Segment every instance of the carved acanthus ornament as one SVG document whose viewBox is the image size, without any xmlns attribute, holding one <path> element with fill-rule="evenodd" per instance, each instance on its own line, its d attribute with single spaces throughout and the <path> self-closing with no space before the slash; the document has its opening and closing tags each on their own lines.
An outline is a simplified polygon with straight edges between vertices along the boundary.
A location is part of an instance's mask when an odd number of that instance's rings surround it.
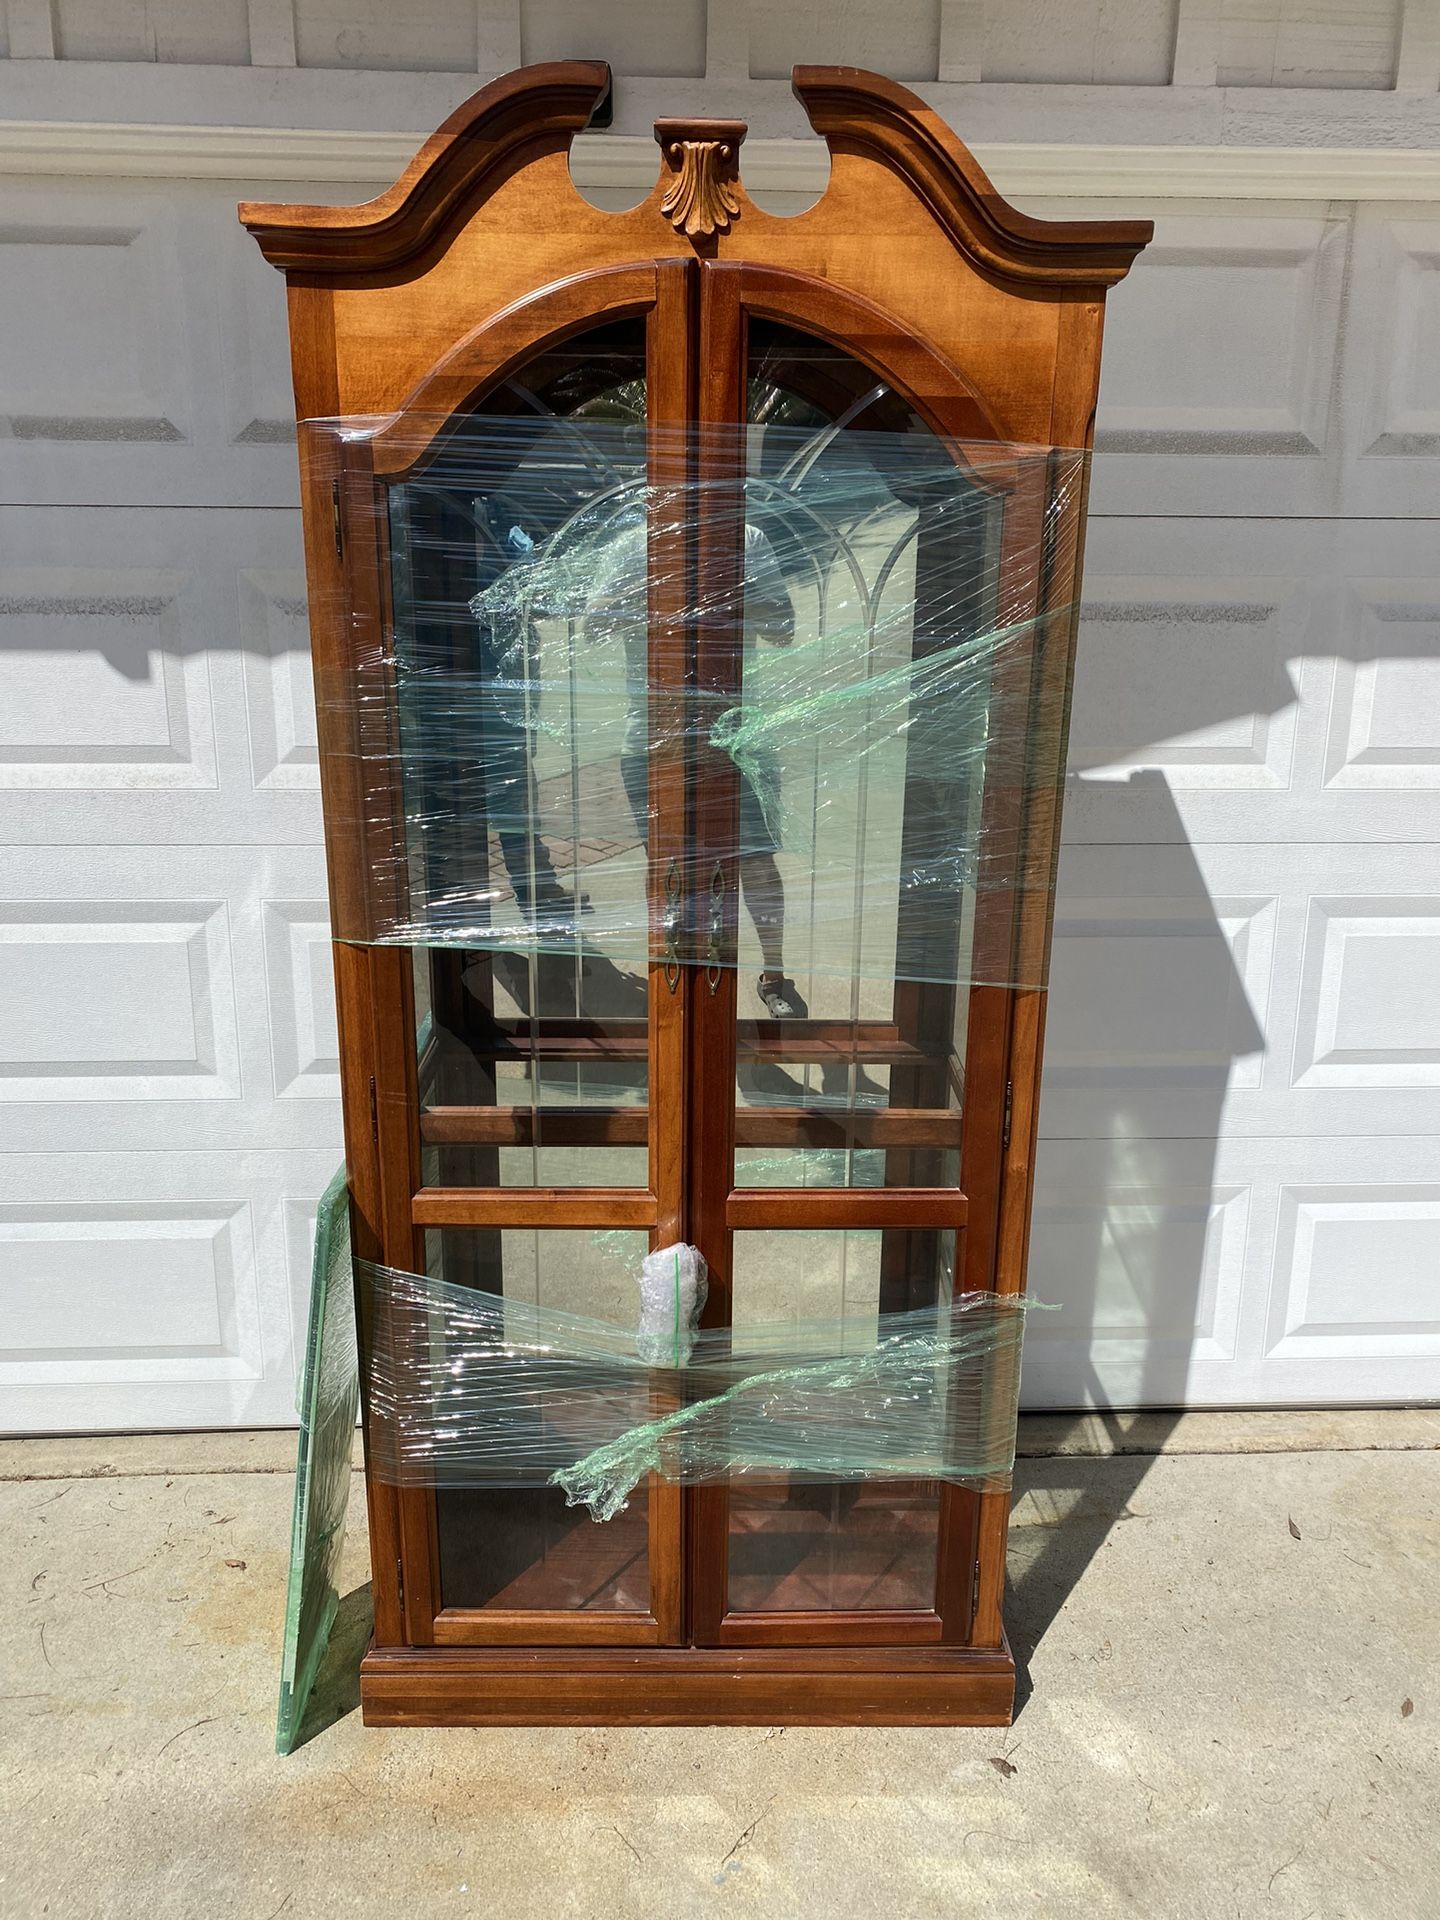
<svg viewBox="0 0 1440 1920">
<path fill-rule="evenodd" d="M 743 123 L 694 123 L 656 122 L 657 137 L 674 174 L 661 200 L 660 211 L 678 231 L 690 238 L 705 238 L 727 229 L 741 210 L 741 201 L 733 186 L 738 148 L 746 130 Z"/>
</svg>

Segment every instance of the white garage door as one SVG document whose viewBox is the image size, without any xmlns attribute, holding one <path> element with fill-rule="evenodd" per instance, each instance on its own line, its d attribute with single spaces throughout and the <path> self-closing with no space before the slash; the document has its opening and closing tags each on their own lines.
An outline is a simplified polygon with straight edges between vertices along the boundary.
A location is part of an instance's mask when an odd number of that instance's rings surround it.
<svg viewBox="0 0 1440 1920">
<path fill-rule="evenodd" d="M 315 1201 L 340 1158 L 337 1069 L 309 669 L 281 289 L 234 222 L 235 189 L 165 183 L 14 181 L 0 193 L 0 410 L 9 418 L 0 460 L 0 843 L 0 1309 L 5 1427 L 27 1429 L 282 1422 L 293 1417 L 293 1376 Z"/>
<path fill-rule="evenodd" d="M 1112 299 L 1062 877 L 1032 1279 L 1064 1311 L 1033 1322 L 1025 1376 L 1032 1405 L 1367 1401 L 1435 1395 L 1440 1334 L 1440 557 L 1434 520 L 1440 448 L 1440 206 L 1246 199 L 1109 206 L 1161 215 L 1156 245 Z M 0 758 L 0 1314 L 5 1426 L 37 1429 L 282 1423 L 290 1419 L 313 1207 L 341 1149 L 281 283 L 233 221 L 244 182 L 9 178 L 0 189 Z M 264 198 L 364 197 L 270 180 L 249 190 Z"/>
<path fill-rule="evenodd" d="M 1440 207 L 1247 203 L 1160 208 L 1155 244 L 1111 303 L 1072 741 L 1031 1285 L 1065 1312 L 1031 1322 L 1026 1375 L 1031 1404 L 1227 1404 L 1434 1397 L 1440 1390 L 1440 693 Z"/>
</svg>

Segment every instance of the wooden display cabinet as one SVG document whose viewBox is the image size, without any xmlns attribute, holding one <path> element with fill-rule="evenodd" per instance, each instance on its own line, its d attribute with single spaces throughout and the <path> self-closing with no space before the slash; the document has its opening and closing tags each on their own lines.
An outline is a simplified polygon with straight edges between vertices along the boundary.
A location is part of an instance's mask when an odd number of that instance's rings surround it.
<svg viewBox="0 0 1440 1920">
<path fill-rule="evenodd" d="M 1008 206 L 939 118 L 899 85 L 849 68 L 797 68 L 794 89 L 832 156 L 828 190 L 806 213 L 777 218 L 749 200 L 740 177 L 741 122 L 659 121 L 660 179 L 630 212 L 599 211 L 571 183 L 568 148 L 610 86 L 603 64 L 570 62 L 526 68 L 488 85 L 449 118 L 390 191 L 364 206 L 244 205 L 240 217 L 288 282 L 297 418 L 377 420 L 335 459 L 302 433 L 303 500 L 332 907 L 338 934 L 369 925 L 379 877 L 364 823 L 393 772 L 367 763 L 335 691 L 401 627 L 475 670 L 469 600 L 487 576 L 474 527 L 503 521 L 504 476 L 475 480 L 476 436 L 492 418 L 570 422 L 621 407 L 642 423 L 641 481 L 725 490 L 762 419 L 936 436 L 936 444 L 1088 448 L 1098 381 L 1104 297 L 1151 235 L 1149 224 L 1041 222 Z M 710 879 L 714 950 L 593 966 L 459 949 L 336 940 L 335 957 L 354 1244 L 359 1257 L 586 1312 L 614 1296 L 603 1264 L 682 1239 L 699 1245 L 712 1273 L 708 1323 L 755 1311 L 797 1276 L 837 1315 L 846 1289 L 882 1308 L 909 1307 L 948 1287 L 1018 1294 L 1024 1284 L 1059 792 L 971 795 L 977 813 L 1010 804 L 1029 885 L 955 910 L 956 936 L 1004 956 L 986 968 L 956 954 L 955 985 L 898 979 L 884 997 L 773 1007 L 737 953 L 753 874 L 739 872 L 734 771 L 654 750 L 643 777 L 649 903 L 658 928 L 677 866 Z M 682 1489 L 658 1479 L 603 1525 L 539 1488 L 399 1487 L 367 1481 L 376 1627 L 361 1679 L 370 1723 L 1006 1723 L 1015 1680 L 1000 1617 L 1009 1497 L 932 1483 L 793 1484 L 780 1477 Z M 735 672 L 734 635 L 693 607 L 725 602 L 742 542 L 735 522 L 649 526 L 650 716 Z M 1028 625 L 1028 699 L 1050 716 L 1067 707 L 1083 504 L 1051 539 L 1032 487 L 997 490 L 995 551 L 1045 550 L 991 617 Z M 470 786 L 467 859 L 532 909 L 554 896 L 556 848 L 494 832 Z M 582 893 L 585 784 L 604 775 L 572 768 L 574 894 Z M 538 776 L 477 742 L 477 762 L 496 784 Z M 923 539 L 915 555 L 915 648 L 925 646 Z M 902 851 L 920 803 L 907 787 L 894 825 Z"/>
</svg>

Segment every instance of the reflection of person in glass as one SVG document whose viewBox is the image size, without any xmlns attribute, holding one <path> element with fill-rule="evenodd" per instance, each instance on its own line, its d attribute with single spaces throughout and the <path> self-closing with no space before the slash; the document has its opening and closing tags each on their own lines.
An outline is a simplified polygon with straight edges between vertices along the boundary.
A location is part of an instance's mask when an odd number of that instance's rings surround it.
<svg viewBox="0 0 1440 1920">
<path fill-rule="evenodd" d="M 625 794 L 643 843 L 648 839 L 649 680 L 648 675 L 648 538 L 643 504 L 610 494 L 576 510 L 548 539 L 520 524 L 486 527 L 503 563 L 496 579 L 470 602 L 491 652 L 487 681 L 494 691 L 499 751 L 489 749 L 490 810 L 522 911 L 539 917 L 574 912 L 554 874 L 548 851 L 534 830 L 537 813 L 525 686 L 536 678 L 536 618 L 579 619 L 602 686 L 607 649 L 623 659 L 625 713 L 620 768 Z M 806 1018 L 809 1008 L 783 967 L 785 899 L 778 863 L 781 766 L 773 750 L 761 745 L 740 765 L 737 857 L 741 892 L 761 949 L 760 997 L 774 1018 Z M 756 642 L 788 647 L 794 635 L 794 607 L 773 547 L 761 529 L 747 523 L 745 534 L 744 650 L 747 656 Z M 534 888 L 520 882 L 533 863 Z"/>
<path fill-rule="evenodd" d="M 781 768 L 773 749 L 759 747 L 739 773 L 739 822 L 736 852 L 742 897 L 756 932 L 763 962 L 757 989 L 772 1018 L 808 1018 L 808 1006 L 783 968 L 785 905 L 783 883 L 778 865 Z M 760 641 L 783 648 L 794 636 L 794 608 L 772 545 L 760 529 L 748 523 L 745 530 L 744 652 Z M 625 624 L 627 713 L 621 769 L 627 796 L 643 839 L 647 830 L 648 800 L 647 759 L 649 727 L 644 623 L 635 620 Z"/>
</svg>

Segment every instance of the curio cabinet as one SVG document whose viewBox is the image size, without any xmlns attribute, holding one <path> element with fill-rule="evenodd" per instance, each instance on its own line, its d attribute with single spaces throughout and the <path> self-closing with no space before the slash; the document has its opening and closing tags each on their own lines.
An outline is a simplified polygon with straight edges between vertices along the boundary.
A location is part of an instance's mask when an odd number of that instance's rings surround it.
<svg viewBox="0 0 1440 1920">
<path fill-rule="evenodd" d="M 794 89 L 831 155 L 828 188 L 808 212 L 774 216 L 745 194 L 741 122 L 658 121 L 658 184 L 629 212 L 600 211 L 572 185 L 569 149 L 609 90 L 603 65 L 532 66 L 487 86 L 447 121 L 391 190 L 362 207 L 244 206 L 241 217 L 288 285 L 356 1261 L 433 1287 L 436 1298 L 523 1304 L 544 1325 L 635 1326 L 640 1263 L 658 1249 L 697 1248 L 709 1275 L 700 1338 L 743 1346 L 746 1328 L 802 1326 L 811 1351 L 975 1297 L 1023 1294 L 1066 716 L 1104 298 L 1150 236 L 1148 224 L 1041 222 L 1006 205 L 949 129 L 904 88 L 854 69 L 797 68 Z M 737 1452 L 734 1471 L 644 1472 L 611 1517 L 597 1520 L 546 1475 L 488 1470 L 482 1445 L 464 1453 L 464 1363 L 444 1325 L 398 1339 L 390 1300 L 360 1295 L 365 1401 L 375 1633 L 361 1682 L 371 1722 L 1005 1722 L 1014 1690 L 1001 1613 L 1008 1502 L 1001 1461 L 967 1457 L 968 1435 L 1014 1417 L 1014 1360 L 926 1378 L 955 1470 L 897 1440 L 857 1473 L 817 1440 L 815 1458 Z M 440 1440 L 397 1472 L 395 1371 L 423 1375 Z M 677 1374 L 659 1370 L 640 1413 L 665 1413 Z"/>
</svg>

